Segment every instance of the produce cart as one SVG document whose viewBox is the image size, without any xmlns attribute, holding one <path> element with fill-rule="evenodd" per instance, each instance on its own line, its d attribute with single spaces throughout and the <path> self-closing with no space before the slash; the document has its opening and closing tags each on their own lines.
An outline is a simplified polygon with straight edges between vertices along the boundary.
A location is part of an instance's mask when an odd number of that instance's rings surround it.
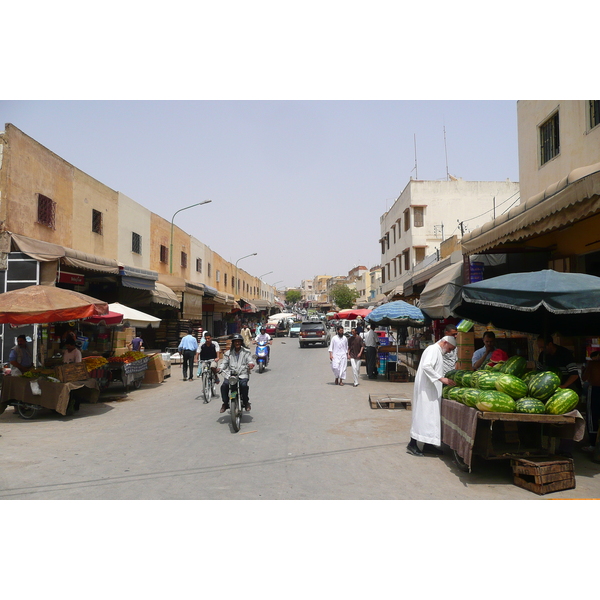
<svg viewBox="0 0 600 600">
<path fill-rule="evenodd" d="M 80 401 L 94 403 L 98 402 L 99 392 L 97 381 L 90 378 L 78 381 L 62 382 L 51 381 L 43 377 L 35 378 L 16 376 L 4 376 L 0 400 L 0 414 L 2 414 L 8 406 L 15 406 L 23 419 L 34 419 L 45 408 L 54 410 L 60 414 L 66 416 L 72 415 Z"/>
<path fill-rule="evenodd" d="M 512 459 L 548 456 L 553 454 L 553 447 L 559 439 L 573 439 L 577 441 L 583 439 L 585 424 L 582 415 L 576 410 L 560 415 L 489 412 L 484 412 L 443 397 L 441 410 L 442 432 L 442 443 L 446 444 L 453 450 L 457 464 L 462 471 L 470 472 L 474 455 L 487 459 Z"/>
<path fill-rule="evenodd" d="M 139 389 L 145 374 L 150 356 L 146 356 L 132 362 L 110 362 L 115 359 L 109 359 L 107 366 L 111 373 L 110 381 L 121 381 L 128 393 L 130 386 L 134 389 Z"/>
</svg>

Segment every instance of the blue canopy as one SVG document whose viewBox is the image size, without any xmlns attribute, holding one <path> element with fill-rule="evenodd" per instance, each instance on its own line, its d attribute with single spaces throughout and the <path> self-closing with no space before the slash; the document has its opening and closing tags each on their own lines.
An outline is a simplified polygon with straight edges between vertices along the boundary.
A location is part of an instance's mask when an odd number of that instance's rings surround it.
<svg viewBox="0 0 600 600">
<path fill-rule="evenodd" d="M 419 308 L 404 301 L 400 300 L 384 304 L 374 309 L 365 319 L 373 325 L 390 326 L 401 326 L 424 327 L 425 323 L 425 316 Z"/>
</svg>

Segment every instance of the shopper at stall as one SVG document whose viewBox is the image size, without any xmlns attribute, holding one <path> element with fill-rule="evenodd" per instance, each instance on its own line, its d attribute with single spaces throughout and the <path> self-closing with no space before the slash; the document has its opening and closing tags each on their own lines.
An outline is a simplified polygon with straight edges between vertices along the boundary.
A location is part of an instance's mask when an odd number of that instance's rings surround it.
<svg viewBox="0 0 600 600">
<path fill-rule="evenodd" d="M 17 338 L 17 345 L 12 348 L 9 355 L 9 361 L 11 365 L 11 376 L 19 376 L 28 371 L 33 365 L 33 361 L 32 354 L 27 344 L 27 340 L 25 335 L 19 335 Z"/>
<path fill-rule="evenodd" d="M 182 367 L 183 371 L 183 379 L 185 382 L 188 378 L 188 370 L 189 372 L 189 381 L 193 380 L 193 375 L 194 361 L 198 347 L 197 339 L 193 335 L 193 328 L 188 328 L 188 334 L 181 339 L 178 350 L 183 356 L 183 363 Z"/>
<path fill-rule="evenodd" d="M 366 353 L 366 367 L 368 379 L 377 379 L 377 368 L 376 363 L 377 359 L 378 337 L 371 325 L 367 326 L 367 331 L 364 338 Z"/>
<path fill-rule="evenodd" d="M 490 359 L 492 354 L 496 350 L 495 343 L 495 333 L 491 331 L 486 331 L 483 335 L 483 340 L 484 346 L 481 348 L 475 351 L 472 357 L 472 369 L 477 370 L 485 366 Z"/>
<path fill-rule="evenodd" d="M 127 344 L 128 349 L 130 350 L 137 351 L 141 351 L 143 350 L 144 342 L 142 338 L 138 335 L 136 335 L 136 336 L 132 341 Z"/>
<path fill-rule="evenodd" d="M 62 356 L 63 362 L 64 364 L 77 363 L 82 363 L 82 354 L 76 344 L 73 340 L 69 339 L 66 343 L 65 349 Z"/>
<path fill-rule="evenodd" d="M 451 370 L 455 369 L 456 364 L 457 360 L 457 351 L 456 346 L 453 350 L 443 355 L 444 370 L 444 374 Z M 456 338 L 458 332 L 456 324 L 449 324 L 445 326 L 444 332 L 444 336 L 448 336 Z"/>
<path fill-rule="evenodd" d="M 411 439 L 407 447 L 407 452 L 415 456 L 424 456 L 423 452 L 430 452 L 436 454 L 442 454 L 442 450 L 438 448 L 441 444 L 441 393 L 443 384 L 453 386 L 454 382 L 444 376 L 443 355 L 456 348 L 456 339 L 451 336 L 445 336 L 441 340 L 425 349 L 421 357 L 415 378 L 412 405 L 412 422 L 410 432 Z M 418 447 L 417 441 L 424 444 L 423 451 Z"/>
</svg>

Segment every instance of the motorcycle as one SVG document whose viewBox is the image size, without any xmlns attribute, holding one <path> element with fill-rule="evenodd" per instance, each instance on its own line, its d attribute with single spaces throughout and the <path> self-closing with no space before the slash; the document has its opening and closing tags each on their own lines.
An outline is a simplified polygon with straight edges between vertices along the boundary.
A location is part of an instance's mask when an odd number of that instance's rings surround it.
<svg viewBox="0 0 600 600">
<path fill-rule="evenodd" d="M 241 420 L 243 408 L 239 385 L 239 374 L 232 372 L 229 377 L 229 389 L 228 394 L 231 418 L 234 431 L 239 432 L 241 425 Z"/>
<path fill-rule="evenodd" d="M 259 373 L 262 373 L 268 364 L 270 355 L 269 345 L 265 342 L 261 342 L 257 344 L 256 355 L 256 360 L 258 368 Z"/>
</svg>

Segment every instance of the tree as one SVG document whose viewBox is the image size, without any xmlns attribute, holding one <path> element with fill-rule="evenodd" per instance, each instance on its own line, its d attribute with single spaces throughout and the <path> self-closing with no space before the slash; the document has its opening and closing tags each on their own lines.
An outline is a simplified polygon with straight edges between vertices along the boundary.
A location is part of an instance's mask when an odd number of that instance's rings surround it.
<svg viewBox="0 0 600 600">
<path fill-rule="evenodd" d="M 292 305 L 301 300 L 302 296 L 301 292 L 297 290 L 288 290 L 286 293 L 286 303 L 290 305 Z"/>
<path fill-rule="evenodd" d="M 359 295 L 358 291 L 350 288 L 344 284 L 337 284 L 331 289 L 330 296 L 335 305 L 340 309 L 345 309 L 352 308 Z"/>
</svg>

